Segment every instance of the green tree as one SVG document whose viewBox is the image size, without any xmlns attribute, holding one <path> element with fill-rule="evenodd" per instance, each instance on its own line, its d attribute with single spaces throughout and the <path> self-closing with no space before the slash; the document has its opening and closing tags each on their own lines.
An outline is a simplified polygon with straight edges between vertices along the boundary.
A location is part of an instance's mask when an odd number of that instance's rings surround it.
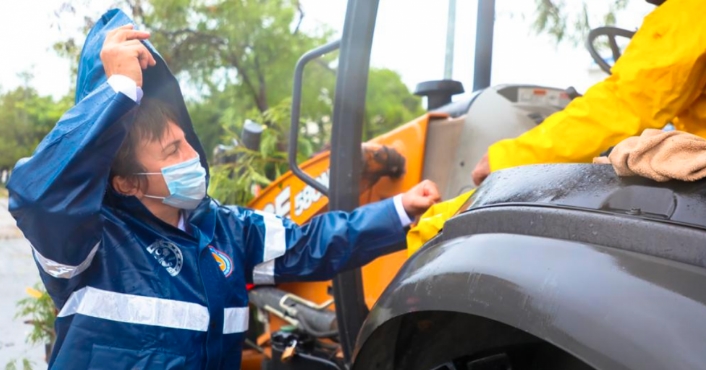
<svg viewBox="0 0 706 370">
<path fill-rule="evenodd" d="M 22 86 L 0 95 L 0 137 L 4 138 L 0 142 L 0 170 L 13 168 L 18 159 L 29 156 L 42 139 L 51 129 L 61 116 L 69 107 L 71 103 L 70 97 L 66 97 L 58 101 L 49 96 L 40 96 L 35 89 L 28 86 Z"/>
<path fill-rule="evenodd" d="M 152 33 L 151 40 L 175 74 L 179 74 L 204 93 L 223 92 L 227 90 L 234 104 L 246 110 L 254 105 L 261 113 L 291 94 L 291 82 L 295 61 L 306 51 L 324 43 L 331 37 L 333 31 L 323 26 L 313 32 L 306 33 L 299 31 L 304 14 L 298 1 L 290 0 L 252 1 L 245 0 L 205 2 L 193 0 L 160 0 L 142 1 L 122 0 L 114 4 L 131 14 L 136 22 Z M 54 48 L 62 55 L 76 59 L 81 39 L 70 38 L 57 44 Z M 66 2 L 62 8 L 63 12 L 71 12 L 76 16 L 77 7 L 70 6 L 74 2 Z M 330 57 L 312 67 L 331 71 L 325 61 L 332 61 Z M 86 18 L 83 34 L 93 25 L 92 18 Z M 304 95 L 316 96 L 315 87 L 307 87 Z"/>
<path fill-rule="evenodd" d="M 388 69 L 371 68 L 366 97 L 366 106 L 364 139 L 369 139 L 391 130 L 403 123 L 424 114 L 420 97 L 412 95 L 398 73 Z"/>
<path fill-rule="evenodd" d="M 299 31 L 304 14 L 299 2 L 290 0 L 252 1 L 245 0 L 212 2 L 207 5 L 200 1 L 180 0 L 162 0 L 140 1 L 123 0 L 114 2 L 114 6 L 121 8 L 152 33 L 151 41 L 171 68 L 199 97 L 189 103 L 196 131 L 204 141 L 204 146 L 210 151 L 215 145 L 217 137 L 225 131 L 215 126 L 221 124 L 232 125 L 236 122 L 242 122 L 254 108 L 259 116 L 291 95 L 293 66 L 301 54 L 327 41 L 333 32 L 323 26 L 313 32 L 306 33 Z M 319 98 L 323 91 L 332 91 L 336 73 L 329 65 L 336 55 L 331 55 L 311 65 L 306 72 L 307 84 L 304 89 L 303 116 L 316 118 L 325 106 Z M 59 14 L 86 18 L 82 34 L 86 33 L 101 12 L 87 10 L 78 5 L 89 5 L 78 1 L 68 1 L 61 8 Z M 54 48 L 62 55 L 77 60 L 82 39 L 70 38 L 57 44 Z M 279 145 L 286 148 L 286 141 Z"/>
<path fill-rule="evenodd" d="M 614 26 L 619 12 L 627 7 L 629 0 L 594 1 L 584 0 L 579 1 L 553 0 L 535 0 L 537 9 L 534 15 L 533 28 L 537 33 L 546 33 L 554 37 L 558 43 L 567 41 L 577 46 L 585 41 L 589 31 L 593 28 L 601 26 Z"/>
</svg>

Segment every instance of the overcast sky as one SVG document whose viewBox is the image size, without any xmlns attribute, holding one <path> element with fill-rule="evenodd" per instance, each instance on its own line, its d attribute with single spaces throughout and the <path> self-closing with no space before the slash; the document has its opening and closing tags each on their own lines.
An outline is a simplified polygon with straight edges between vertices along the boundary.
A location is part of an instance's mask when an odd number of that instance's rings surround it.
<svg viewBox="0 0 706 370">
<path fill-rule="evenodd" d="M 492 84 L 511 83 L 525 83 L 561 87 L 574 86 L 582 92 L 596 80 L 587 74 L 592 61 L 584 48 L 557 44 L 548 36 L 536 36 L 530 30 L 530 19 L 524 19 L 519 15 L 525 13 L 531 18 L 535 0 L 497 0 Z M 6 91 L 15 87 L 20 83 L 17 73 L 29 70 L 35 75 L 33 84 L 42 94 L 63 95 L 69 90 L 69 62 L 57 56 L 50 48 L 53 43 L 78 26 L 67 22 L 67 18 L 61 19 L 62 31 L 56 27 L 57 19 L 54 13 L 65 0 L 32 0 L 18 1 L 2 0 L 0 8 L 0 88 Z M 381 0 L 372 55 L 372 66 L 391 68 L 399 72 L 411 90 L 417 82 L 443 78 L 447 10 L 448 2 L 444 0 Z M 453 77 L 463 83 L 467 91 L 472 87 L 473 57 L 477 0 L 457 0 L 456 41 Z M 304 27 L 313 27 L 323 22 L 338 30 L 342 29 L 346 0 L 302 0 L 306 15 Z M 639 27 L 641 18 L 654 8 L 640 0 L 632 0 L 630 10 L 621 14 L 618 20 L 620 27 L 632 29 Z M 107 0 L 83 0 L 97 13 L 113 1 Z M 609 4 L 610 0 L 591 0 L 597 3 Z"/>
</svg>

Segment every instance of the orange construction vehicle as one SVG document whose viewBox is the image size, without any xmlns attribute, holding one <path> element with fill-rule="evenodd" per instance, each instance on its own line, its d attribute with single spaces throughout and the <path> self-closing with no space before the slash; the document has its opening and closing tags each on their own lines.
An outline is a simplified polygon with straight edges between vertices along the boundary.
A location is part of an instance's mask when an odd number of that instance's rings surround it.
<svg viewBox="0 0 706 370">
<path fill-rule="evenodd" d="M 520 370 L 651 369 L 701 369 L 706 361 L 706 295 L 703 288 L 706 277 L 706 187 L 703 181 L 694 183 L 659 183 L 641 178 L 619 179 L 611 167 L 586 164 L 556 164 L 513 168 L 493 173 L 443 225 L 442 230 L 409 258 L 402 244 L 399 252 L 377 260 L 361 269 L 343 272 L 330 281 L 253 287 L 249 292 L 252 315 L 242 368 L 271 370 L 330 369 L 375 370 L 512 369 Z M 472 191 L 471 170 L 493 142 L 518 135 L 542 123 L 544 118 L 562 109 L 579 94 L 572 90 L 520 85 L 490 86 L 495 0 L 478 0 L 474 83 L 472 96 L 452 102 L 452 96 L 464 90 L 460 83 L 448 80 L 419 83 L 417 93 L 428 97 L 428 113 L 366 143 L 361 142 L 370 54 L 379 0 L 349 0 L 342 39 L 304 54 L 295 70 L 290 143 L 297 143 L 303 69 L 308 62 L 340 47 L 330 150 L 298 165 L 296 144 L 289 148 L 290 171 L 261 192 L 248 206 L 287 217 L 303 225 L 314 215 L 329 210 L 351 210 L 358 205 L 392 196 L 427 178 L 437 183 L 445 200 Z M 609 73 L 610 69 L 592 43 L 599 35 L 608 36 L 614 62 L 621 56 L 615 37 L 632 37 L 632 32 L 605 27 L 592 31 L 588 47 L 597 63 Z M 679 5 L 692 0 L 672 0 L 674 15 Z M 658 5 L 662 0 L 647 0 Z"/>
<path fill-rule="evenodd" d="M 418 84 L 415 94 L 427 97 L 428 113 L 387 133 L 361 144 L 363 108 L 368 68 L 377 1 L 349 0 L 343 38 L 307 53 L 300 60 L 295 71 L 289 157 L 291 170 L 259 193 L 247 206 L 289 218 L 302 225 L 312 217 L 330 209 L 351 209 L 355 206 L 387 198 L 407 190 L 424 178 L 437 182 L 445 200 L 474 188 L 470 172 L 492 142 L 505 138 L 514 137 L 534 127 L 549 115 L 563 108 L 572 98 L 572 91 L 538 86 L 508 85 L 489 87 L 493 31 L 494 0 L 479 0 L 479 9 L 474 94 L 463 100 L 452 102 L 452 96 L 464 92 L 462 83 L 451 80 L 430 81 Z M 249 293 L 254 310 L 247 350 L 243 357 L 243 369 L 260 369 L 262 358 L 279 363 L 267 369 L 290 369 L 280 364 L 286 358 L 272 336 L 284 330 L 301 330 L 326 344 L 321 351 L 336 362 L 350 361 L 352 348 L 363 319 L 407 259 L 407 253 L 401 244 L 400 251 L 374 261 L 360 270 L 343 273 L 333 281 L 281 284 L 274 288 L 255 288 Z M 307 62 L 340 48 L 340 54 L 331 151 L 320 153 L 300 165 L 295 162 L 303 70 Z"/>
</svg>

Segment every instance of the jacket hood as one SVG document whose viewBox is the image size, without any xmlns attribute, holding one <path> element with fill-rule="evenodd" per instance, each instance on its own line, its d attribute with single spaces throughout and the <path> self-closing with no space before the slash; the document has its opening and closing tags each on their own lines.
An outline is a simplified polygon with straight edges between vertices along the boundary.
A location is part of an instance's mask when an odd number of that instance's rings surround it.
<svg viewBox="0 0 706 370">
<path fill-rule="evenodd" d="M 184 131 L 187 141 L 199 154 L 203 166 L 206 170 L 207 181 L 209 177 L 209 168 L 206 154 L 195 132 L 178 82 L 159 53 L 149 41 L 141 41 L 151 53 L 156 61 L 156 65 L 143 71 L 143 96 L 159 100 L 171 106 L 178 118 L 178 123 Z M 79 102 L 97 88 L 107 81 L 100 54 L 107 32 L 124 25 L 131 24 L 138 30 L 138 27 L 125 13 L 118 9 L 112 9 L 107 12 L 98 20 L 89 33 L 85 41 L 80 57 L 76 89 L 75 103 Z"/>
</svg>

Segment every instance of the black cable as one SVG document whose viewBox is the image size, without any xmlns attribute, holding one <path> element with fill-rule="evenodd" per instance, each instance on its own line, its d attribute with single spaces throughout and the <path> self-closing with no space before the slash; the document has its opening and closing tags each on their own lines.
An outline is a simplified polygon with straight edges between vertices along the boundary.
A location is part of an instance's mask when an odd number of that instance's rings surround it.
<svg viewBox="0 0 706 370">
<path fill-rule="evenodd" d="M 328 338 L 333 337 L 339 335 L 338 330 L 333 330 L 321 332 L 314 329 L 306 322 L 305 318 L 301 314 L 297 313 L 295 317 L 301 325 L 303 330 L 308 333 L 315 337 L 320 338 Z"/>
<path fill-rule="evenodd" d="M 343 370 L 336 363 L 317 357 L 301 353 L 297 353 L 296 356 L 299 356 L 304 359 L 321 364 L 325 365 L 333 369 L 338 370 Z"/>
<path fill-rule="evenodd" d="M 265 350 L 250 339 L 246 338 L 244 341 L 244 343 L 253 349 L 257 351 L 262 354 L 266 354 Z"/>
</svg>

